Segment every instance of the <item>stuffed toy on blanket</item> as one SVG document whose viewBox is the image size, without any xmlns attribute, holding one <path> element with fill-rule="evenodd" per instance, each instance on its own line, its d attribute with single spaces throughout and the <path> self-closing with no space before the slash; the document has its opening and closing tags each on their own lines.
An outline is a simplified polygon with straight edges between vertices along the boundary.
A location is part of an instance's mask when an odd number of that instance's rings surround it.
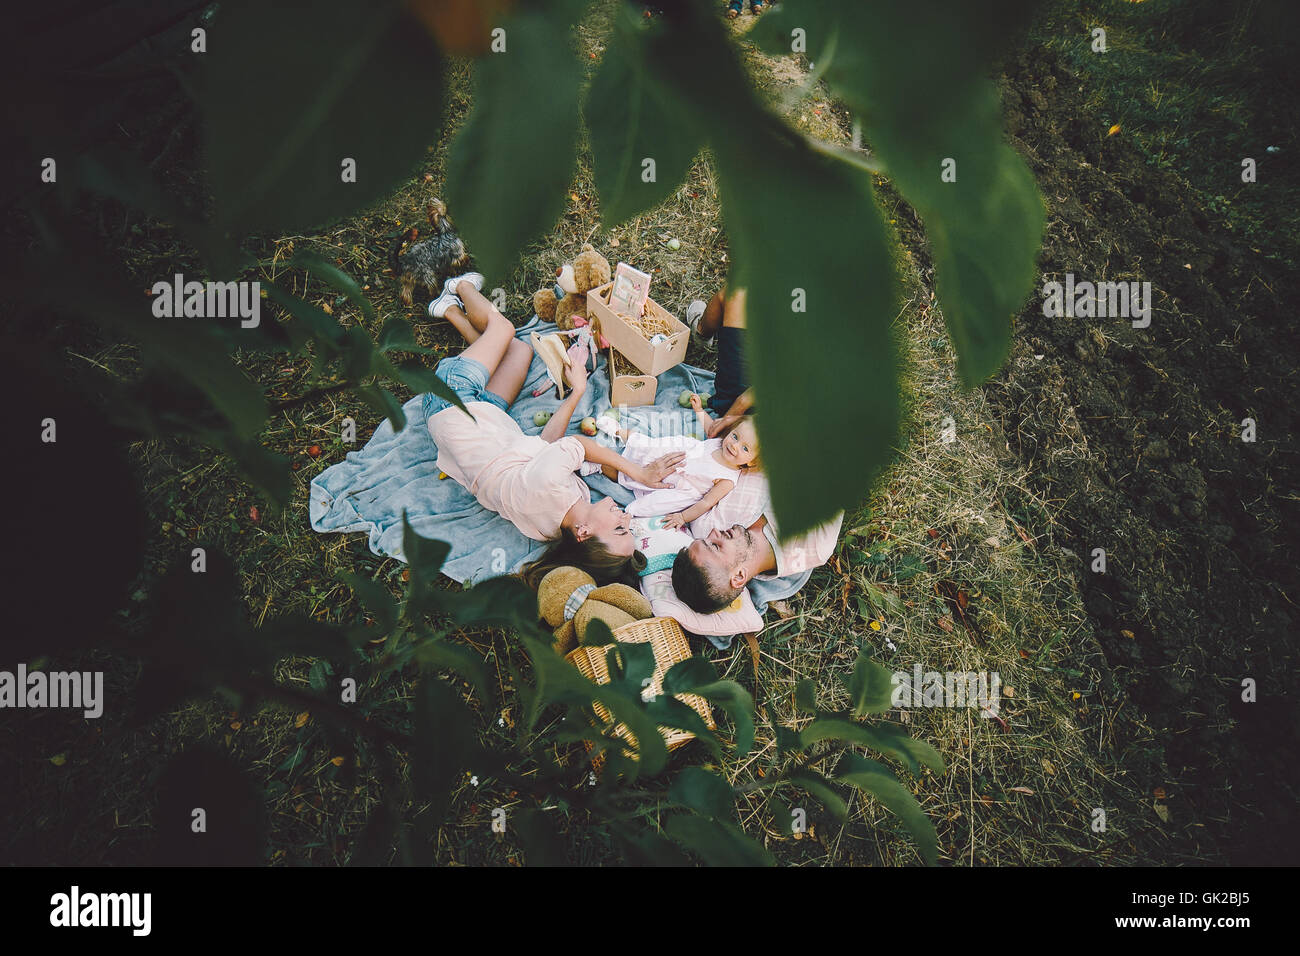
<svg viewBox="0 0 1300 956">
<path fill-rule="evenodd" d="M 625 624 L 654 616 L 649 600 L 634 588 L 618 583 L 597 587 L 594 580 L 587 572 L 575 567 L 567 566 L 554 569 L 544 576 L 538 588 L 538 602 L 540 615 L 553 630 L 555 637 L 554 646 L 558 654 L 565 655 L 581 642 L 591 621 L 599 619 L 612 631 Z"/>
</svg>

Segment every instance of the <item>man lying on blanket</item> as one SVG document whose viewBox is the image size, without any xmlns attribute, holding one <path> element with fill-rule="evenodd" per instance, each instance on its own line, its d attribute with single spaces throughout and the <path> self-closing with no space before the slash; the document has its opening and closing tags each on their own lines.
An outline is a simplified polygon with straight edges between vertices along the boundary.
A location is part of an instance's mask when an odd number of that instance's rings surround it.
<svg viewBox="0 0 1300 956">
<path fill-rule="evenodd" d="M 767 480 L 760 472 L 746 472 L 721 502 L 689 525 L 694 540 L 679 538 L 673 564 L 673 588 L 680 600 L 698 613 L 712 613 L 727 607 L 746 585 L 760 610 L 770 601 L 783 600 L 797 592 L 807 581 L 813 569 L 825 563 L 834 551 L 843 519 L 842 511 L 825 524 L 782 544 L 772 511 Z M 688 324 L 705 340 L 717 338 L 718 361 L 714 395 L 710 409 L 717 417 L 709 428 L 709 438 L 731 426 L 740 416 L 753 411 L 753 393 L 749 388 L 745 348 L 745 289 L 722 289 L 707 304 L 694 302 L 688 312 Z"/>
</svg>

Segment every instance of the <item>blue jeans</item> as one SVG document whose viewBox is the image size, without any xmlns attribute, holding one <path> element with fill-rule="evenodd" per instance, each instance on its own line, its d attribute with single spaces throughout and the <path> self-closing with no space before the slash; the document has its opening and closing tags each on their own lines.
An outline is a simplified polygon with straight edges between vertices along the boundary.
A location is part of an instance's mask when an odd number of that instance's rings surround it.
<svg viewBox="0 0 1300 956">
<path fill-rule="evenodd" d="M 434 372 L 466 403 L 477 401 L 488 402 L 506 412 L 510 404 L 502 397 L 488 390 L 489 373 L 485 365 L 475 359 L 459 355 L 444 358 L 438 364 Z M 455 407 L 453 403 L 431 392 L 422 394 L 422 406 L 426 419 L 449 407 Z"/>
</svg>

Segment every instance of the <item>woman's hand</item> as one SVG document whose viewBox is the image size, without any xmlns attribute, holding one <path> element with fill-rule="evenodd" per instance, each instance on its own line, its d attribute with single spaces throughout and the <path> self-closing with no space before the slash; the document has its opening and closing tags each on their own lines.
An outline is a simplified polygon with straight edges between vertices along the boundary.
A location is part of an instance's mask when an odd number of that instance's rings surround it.
<svg viewBox="0 0 1300 956">
<path fill-rule="evenodd" d="M 662 520 L 662 527 L 669 529 L 678 529 L 683 528 L 686 523 L 681 512 L 677 512 L 664 516 Z"/>
<path fill-rule="evenodd" d="M 568 380 L 574 392 L 580 395 L 585 393 L 588 375 L 585 361 L 575 361 L 571 354 L 565 365 L 565 376 Z"/>
<path fill-rule="evenodd" d="M 641 483 L 652 488 L 672 487 L 663 480 L 675 472 L 677 468 L 686 456 L 684 452 L 673 452 L 653 460 L 640 468 L 640 474 L 631 476 Z"/>
<path fill-rule="evenodd" d="M 728 414 L 728 415 L 715 419 L 709 426 L 706 432 L 707 437 L 710 439 L 717 437 L 739 422 L 742 416 L 735 416 Z"/>
</svg>

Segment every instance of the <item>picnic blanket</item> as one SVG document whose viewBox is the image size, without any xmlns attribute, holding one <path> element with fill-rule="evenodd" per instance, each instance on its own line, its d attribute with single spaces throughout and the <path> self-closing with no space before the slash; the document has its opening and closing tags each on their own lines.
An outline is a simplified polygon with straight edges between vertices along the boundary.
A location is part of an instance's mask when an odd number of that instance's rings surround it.
<svg viewBox="0 0 1300 956">
<path fill-rule="evenodd" d="M 316 476 L 311 482 L 309 508 L 311 527 L 320 533 L 366 531 L 372 553 L 405 561 L 402 549 L 403 510 L 414 530 L 424 537 L 446 541 L 452 546 L 442 572 L 462 583 L 515 572 L 544 553 L 547 545 L 524 536 L 509 520 L 484 508 L 469 492 L 452 479 L 438 480 L 437 447 L 430 434 L 418 394 L 403 405 L 407 425 L 396 433 L 388 420 L 381 421 L 366 445 Z M 677 404 L 682 390 L 712 391 L 714 372 L 681 364 L 659 376 L 656 405 L 628 409 L 623 424 L 647 432 L 655 415 L 659 429 L 680 427 L 681 433 L 694 434 L 698 427 L 694 412 Z M 556 410 L 558 403 L 553 386 L 534 399 L 532 391 L 549 383 L 544 363 L 534 354 L 525 385 L 508 412 L 526 434 L 540 434 L 542 429 L 532 423 L 535 412 Z M 609 409 L 608 355 L 603 354 L 571 421 L 569 433 L 575 433 L 583 417 L 598 417 Z M 584 477 L 595 499 L 610 495 L 622 506 L 631 502 L 634 492 L 598 474 Z M 530 333 L 555 331 L 554 324 L 534 318 L 515 333 L 526 342 Z"/>
</svg>

